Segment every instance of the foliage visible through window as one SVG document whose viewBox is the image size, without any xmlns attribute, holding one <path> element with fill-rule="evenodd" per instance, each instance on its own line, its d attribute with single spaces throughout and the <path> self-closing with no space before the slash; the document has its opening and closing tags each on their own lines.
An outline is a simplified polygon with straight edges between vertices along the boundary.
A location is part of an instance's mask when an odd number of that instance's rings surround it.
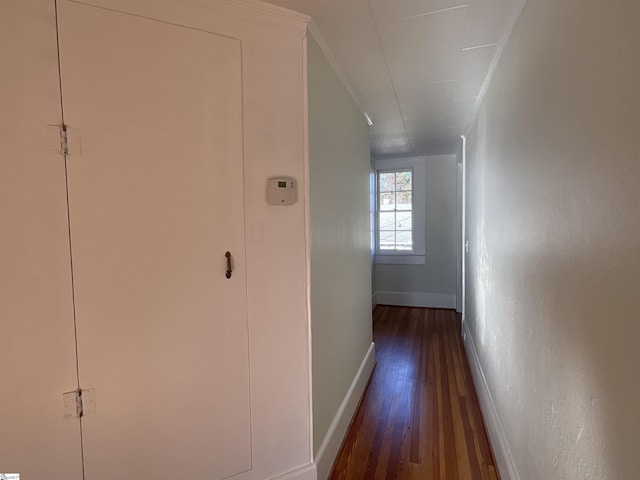
<svg viewBox="0 0 640 480">
<path fill-rule="evenodd" d="M 400 251 L 411 252 L 413 248 L 413 234 L 412 230 L 413 210 L 412 193 L 413 195 L 412 174 L 411 170 L 378 172 L 378 247 L 380 251 Z"/>
</svg>

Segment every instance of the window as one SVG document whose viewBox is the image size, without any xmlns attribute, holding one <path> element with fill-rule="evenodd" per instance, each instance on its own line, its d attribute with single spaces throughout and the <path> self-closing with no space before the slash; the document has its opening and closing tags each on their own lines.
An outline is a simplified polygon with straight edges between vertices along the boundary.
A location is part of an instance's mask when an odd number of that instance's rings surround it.
<svg viewBox="0 0 640 480">
<path fill-rule="evenodd" d="M 413 252 L 413 171 L 409 169 L 396 171 L 379 171 L 377 180 L 378 190 L 377 198 L 378 208 L 378 248 L 381 253 L 390 251 Z"/>
<path fill-rule="evenodd" d="M 425 264 L 426 212 L 426 157 L 406 157 L 401 158 L 376 159 L 374 162 L 376 186 L 372 190 L 372 195 L 375 199 L 374 235 L 375 239 L 375 262 L 385 264 Z"/>
</svg>

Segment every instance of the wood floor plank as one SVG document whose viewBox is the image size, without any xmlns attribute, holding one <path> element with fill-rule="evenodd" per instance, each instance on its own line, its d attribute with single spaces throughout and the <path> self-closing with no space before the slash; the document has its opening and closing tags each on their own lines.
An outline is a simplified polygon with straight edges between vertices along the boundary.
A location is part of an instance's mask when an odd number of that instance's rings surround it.
<svg viewBox="0 0 640 480">
<path fill-rule="evenodd" d="M 377 306 L 374 312 L 374 340 L 376 344 L 376 367 L 332 470 L 330 480 L 432 480 L 498 480 L 499 478 L 484 426 L 461 336 L 459 316 L 452 310 L 384 306 Z"/>
</svg>

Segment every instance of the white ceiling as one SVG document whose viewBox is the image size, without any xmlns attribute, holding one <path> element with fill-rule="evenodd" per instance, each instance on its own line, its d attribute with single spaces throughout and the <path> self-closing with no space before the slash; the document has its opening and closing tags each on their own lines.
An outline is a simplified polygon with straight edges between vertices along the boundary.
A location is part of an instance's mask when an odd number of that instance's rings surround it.
<svg viewBox="0 0 640 480">
<path fill-rule="evenodd" d="M 369 115 L 373 123 L 370 132 L 372 154 L 379 157 L 399 155 L 452 153 L 475 112 L 496 57 L 523 5 L 525 0 L 265 0 L 270 3 L 310 15 L 312 19 L 310 29 L 331 61 L 361 110 Z"/>
</svg>

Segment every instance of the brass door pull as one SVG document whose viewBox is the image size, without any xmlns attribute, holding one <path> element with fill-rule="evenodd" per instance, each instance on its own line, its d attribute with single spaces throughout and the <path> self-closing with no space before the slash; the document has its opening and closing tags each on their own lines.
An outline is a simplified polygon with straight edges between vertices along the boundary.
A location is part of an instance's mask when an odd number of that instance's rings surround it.
<svg viewBox="0 0 640 480">
<path fill-rule="evenodd" d="M 225 254 L 226 260 L 227 265 L 226 276 L 227 279 L 231 278 L 232 274 L 231 258 L 231 254 L 228 250 Z"/>
</svg>

